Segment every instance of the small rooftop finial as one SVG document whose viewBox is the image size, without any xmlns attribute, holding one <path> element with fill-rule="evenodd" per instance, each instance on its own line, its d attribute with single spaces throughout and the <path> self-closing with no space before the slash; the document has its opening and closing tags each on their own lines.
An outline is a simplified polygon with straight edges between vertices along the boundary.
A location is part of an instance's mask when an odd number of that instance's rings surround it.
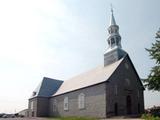
<svg viewBox="0 0 160 120">
<path fill-rule="evenodd" d="M 110 4 L 111 8 L 111 12 L 113 15 L 113 8 L 112 4 Z"/>
</svg>

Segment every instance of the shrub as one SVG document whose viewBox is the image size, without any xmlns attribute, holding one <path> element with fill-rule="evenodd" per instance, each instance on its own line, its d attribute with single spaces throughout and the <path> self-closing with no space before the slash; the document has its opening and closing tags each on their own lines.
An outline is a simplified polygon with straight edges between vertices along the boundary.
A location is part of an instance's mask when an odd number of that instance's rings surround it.
<svg viewBox="0 0 160 120">
<path fill-rule="evenodd" d="M 147 120 L 160 120 L 160 117 L 156 116 L 155 118 L 153 115 L 149 114 L 143 114 L 141 118 Z"/>
</svg>

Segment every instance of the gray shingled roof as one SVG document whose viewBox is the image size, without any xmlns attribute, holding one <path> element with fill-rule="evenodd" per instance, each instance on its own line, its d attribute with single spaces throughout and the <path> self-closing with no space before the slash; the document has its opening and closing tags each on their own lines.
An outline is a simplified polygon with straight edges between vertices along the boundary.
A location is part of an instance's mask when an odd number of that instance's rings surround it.
<svg viewBox="0 0 160 120">
<path fill-rule="evenodd" d="M 44 77 L 42 81 L 33 92 L 32 97 L 31 95 L 31 99 L 33 97 L 38 97 L 36 96 L 43 97 L 50 97 L 51 96 L 56 92 L 63 82 L 64 81 L 49 78 L 45 77 Z"/>
<path fill-rule="evenodd" d="M 105 66 L 100 66 L 92 70 L 79 75 L 63 82 L 63 83 L 60 87 L 55 94 L 52 95 L 54 96 L 59 95 L 64 93 L 72 91 L 86 87 L 100 83 L 101 83 L 108 80 L 109 78 L 113 73 L 119 65 L 123 60 L 125 58 L 123 58 L 118 61 L 114 63 L 104 67 Z"/>
</svg>

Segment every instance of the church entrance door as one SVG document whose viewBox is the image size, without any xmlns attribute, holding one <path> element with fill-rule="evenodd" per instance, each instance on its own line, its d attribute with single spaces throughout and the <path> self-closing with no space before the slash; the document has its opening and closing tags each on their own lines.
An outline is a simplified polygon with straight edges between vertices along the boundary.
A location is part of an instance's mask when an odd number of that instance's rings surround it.
<svg viewBox="0 0 160 120">
<path fill-rule="evenodd" d="M 132 114 L 132 112 L 131 107 L 132 109 L 131 96 L 129 94 L 126 98 L 126 107 L 127 113 L 128 115 Z"/>
<path fill-rule="evenodd" d="M 115 116 L 119 115 L 118 114 L 118 104 L 116 102 L 114 105 Z"/>
</svg>

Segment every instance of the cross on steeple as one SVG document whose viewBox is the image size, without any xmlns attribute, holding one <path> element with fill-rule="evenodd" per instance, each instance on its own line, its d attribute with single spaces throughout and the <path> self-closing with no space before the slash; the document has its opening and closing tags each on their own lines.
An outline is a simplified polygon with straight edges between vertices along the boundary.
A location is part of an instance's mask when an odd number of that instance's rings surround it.
<svg viewBox="0 0 160 120">
<path fill-rule="evenodd" d="M 113 8 L 112 4 L 110 4 L 111 8 L 111 12 L 113 15 Z"/>
<path fill-rule="evenodd" d="M 113 12 L 113 7 L 111 3 L 111 14 L 110 25 L 116 25 L 116 24 Z"/>
</svg>

